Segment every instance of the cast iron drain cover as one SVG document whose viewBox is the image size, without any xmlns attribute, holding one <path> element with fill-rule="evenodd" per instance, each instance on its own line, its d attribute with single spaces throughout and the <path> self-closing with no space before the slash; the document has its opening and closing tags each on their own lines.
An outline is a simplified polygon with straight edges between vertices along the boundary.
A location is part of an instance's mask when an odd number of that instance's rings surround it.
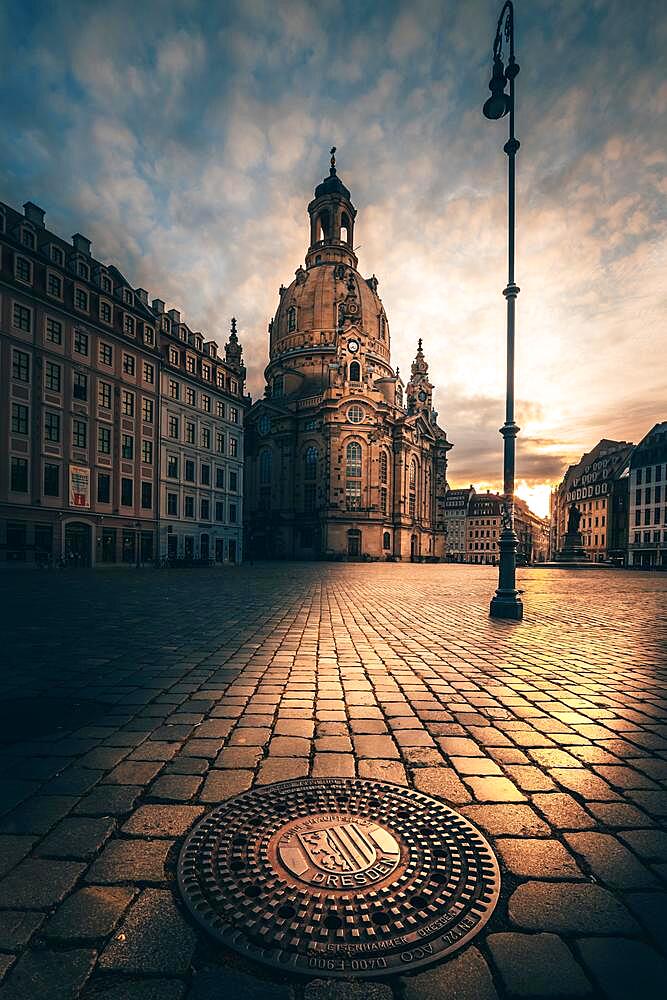
<svg viewBox="0 0 667 1000">
<path fill-rule="evenodd" d="M 430 963 L 461 947 L 483 927 L 497 903 L 500 885 L 499 865 L 488 843 L 470 822 L 443 803 L 418 792 L 391 783 L 350 779 L 300 779 L 257 788 L 231 799 L 204 818 L 189 835 L 179 856 L 178 883 L 191 914 L 219 941 L 263 963 L 300 973 L 333 977 L 380 976 Z"/>
</svg>

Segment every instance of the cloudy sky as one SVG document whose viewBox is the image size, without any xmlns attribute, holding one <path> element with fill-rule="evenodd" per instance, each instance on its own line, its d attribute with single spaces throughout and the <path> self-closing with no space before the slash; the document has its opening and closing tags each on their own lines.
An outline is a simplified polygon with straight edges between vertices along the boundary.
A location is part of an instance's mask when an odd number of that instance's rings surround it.
<svg viewBox="0 0 667 1000">
<path fill-rule="evenodd" d="M 329 145 L 337 144 L 339 174 L 354 194 L 361 271 L 377 274 L 391 329 L 393 362 L 407 374 L 420 335 L 431 367 L 441 423 L 454 443 L 449 473 L 452 485 L 500 486 L 504 383 L 506 193 L 505 122 L 486 122 L 479 110 L 488 93 L 490 50 L 499 4 L 490 0 L 356 0 L 242 0 L 9 2 L 0 9 L 3 104 L 0 199 L 18 206 L 30 198 L 47 210 L 47 225 L 65 236 L 80 230 L 92 239 L 94 255 L 118 265 L 130 281 L 181 310 L 190 325 L 223 343 L 231 314 L 238 316 L 253 396 L 262 393 L 268 322 L 276 307 L 278 286 L 291 280 L 308 244 L 306 207 L 316 183 L 327 173 Z M 518 335 L 517 366 L 519 491 L 539 510 L 567 464 L 604 437 L 637 441 L 655 421 L 667 417 L 667 174 L 667 6 L 663 1 L 517 0 L 518 115 Z"/>
</svg>

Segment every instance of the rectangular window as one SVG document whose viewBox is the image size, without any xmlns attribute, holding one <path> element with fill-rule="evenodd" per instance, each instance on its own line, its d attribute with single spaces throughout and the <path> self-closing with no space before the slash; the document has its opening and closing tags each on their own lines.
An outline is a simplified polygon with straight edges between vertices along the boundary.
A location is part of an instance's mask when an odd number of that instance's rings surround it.
<svg viewBox="0 0 667 1000">
<path fill-rule="evenodd" d="M 27 229 L 22 229 L 21 234 L 21 240 L 22 244 L 32 250 L 34 250 L 36 246 L 36 241 L 35 236 L 33 232 Z"/>
<path fill-rule="evenodd" d="M 150 482 L 142 481 L 141 486 L 141 505 L 142 509 L 152 509 L 152 483 Z"/>
<path fill-rule="evenodd" d="M 186 369 L 189 373 L 194 374 L 196 373 L 196 359 L 190 355 L 186 355 Z"/>
<path fill-rule="evenodd" d="M 645 468 L 645 482 L 649 485 L 652 481 L 652 468 L 653 467 L 649 466 Z"/>
<path fill-rule="evenodd" d="M 13 403 L 11 410 L 11 430 L 13 434 L 27 435 L 28 431 L 28 418 L 29 412 L 28 407 L 22 404 L 17 404 Z"/>
<path fill-rule="evenodd" d="M 186 422 L 186 442 L 189 444 L 195 444 L 196 438 L 196 428 L 195 424 L 190 422 Z"/>
<path fill-rule="evenodd" d="M 171 516 L 178 517 L 178 495 L 174 493 L 167 493 L 167 514 Z"/>
<path fill-rule="evenodd" d="M 61 418 L 59 414 L 46 411 L 44 419 L 44 425 L 45 439 L 46 441 L 58 443 L 61 439 Z"/>
<path fill-rule="evenodd" d="M 179 383 L 175 380 L 170 379 L 168 383 L 168 390 L 170 398 L 177 400 L 180 398 L 180 391 Z"/>
<path fill-rule="evenodd" d="M 121 455 L 123 459 L 132 460 L 134 456 L 134 439 L 132 435 L 126 434 L 122 434 L 121 447 Z"/>
<path fill-rule="evenodd" d="M 124 314 L 124 320 L 123 325 L 124 333 L 129 336 L 134 336 L 135 332 L 135 322 L 133 317 L 128 314 Z"/>
<path fill-rule="evenodd" d="M 229 503 L 229 523 L 234 524 L 237 522 L 237 505 L 234 503 Z"/>
<path fill-rule="evenodd" d="M 74 305 L 78 310 L 88 312 L 88 293 L 84 290 L 79 288 L 75 288 L 74 293 Z"/>
<path fill-rule="evenodd" d="M 121 478 L 121 505 L 128 507 L 133 506 L 133 480 L 130 478 Z"/>
<path fill-rule="evenodd" d="M 110 294 L 113 292 L 113 285 L 111 280 L 108 276 L 104 275 L 101 278 L 101 285 L 102 289 L 105 293 Z"/>
<path fill-rule="evenodd" d="M 143 371 L 144 381 L 148 384 L 154 384 L 154 365 L 144 362 Z"/>
<path fill-rule="evenodd" d="M 15 259 L 15 275 L 18 280 L 27 283 L 31 283 L 32 279 L 32 265 L 30 261 L 23 257 L 17 256 Z"/>
<path fill-rule="evenodd" d="M 100 315 L 100 319 L 107 324 L 111 324 L 112 320 L 112 307 L 108 302 L 104 301 L 100 301 L 99 310 Z"/>
<path fill-rule="evenodd" d="M 235 424 L 239 424 L 239 411 L 237 407 L 230 407 L 230 421 Z"/>
<path fill-rule="evenodd" d="M 210 413 L 211 409 L 211 397 L 203 393 L 201 399 L 202 411 Z"/>
<path fill-rule="evenodd" d="M 221 454 L 224 454 L 225 444 L 224 434 L 220 432 L 216 432 L 216 451 Z"/>
<path fill-rule="evenodd" d="M 219 522 L 224 522 L 224 501 L 217 501 L 215 504 L 215 520 Z"/>
<path fill-rule="evenodd" d="M 28 493 L 28 464 L 27 460 L 22 458 L 11 457 L 10 488 L 12 492 Z"/>
<path fill-rule="evenodd" d="M 87 446 L 87 423 L 82 420 L 74 419 L 72 423 L 72 441 L 73 447 L 85 449 Z"/>
<path fill-rule="evenodd" d="M 53 318 L 47 317 L 46 322 L 46 340 L 57 345 L 62 345 L 62 334 L 63 330 L 61 322 Z"/>
<path fill-rule="evenodd" d="M 195 464 L 193 460 L 186 459 L 185 464 L 185 470 L 184 477 L 186 481 L 191 482 L 195 482 Z"/>
<path fill-rule="evenodd" d="M 44 369 L 45 373 L 44 377 L 45 389 L 56 392 L 60 392 L 61 388 L 61 366 L 51 362 L 46 362 Z"/>
<path fill-rule="evenodd" d="M 224 418 L 225 414 L 225 407 L 224 402 L 220 401 L 216 401 L 216 415 L 221 418 Z"/>
<path fill-rule="evenodd" d="M 380 490 L 380 507 L 383 514 L 387 514 L 388 504 L 388 493 L 386 488 L 382 487 Z"/>
<path fill-rule="evenodd" d="M 207 464 L 201 464 L 201 483 L 204 485 L 210 485 L 210 466 Z"/>
<path fill-rule="evenodd" d="M 167 458 L 167 478 L 178 478 L 178 457 L 170 455 Z"/>
<path fill-rule="evenodd" d="M 211 370 L 210 366 L 206 364 L 202 364 L 202 376 L 205 380 L 210 381 L 211 375 Z"/>
<path fill-rule="evenodd" d="M 79 260 L 77 267 L 78 276 L 88 281 L 90 277 L 90 270 L 87 264 Z"/>
<path fill-rule="evenodd" d="M 346 496 L 346 506 L 348 510 L 360 509 L 361 505 L 361 480 L 355 480 L 347 479 L 345 492 Z"/>
<path fill-rule="evenodd" d="M 110 503 L 110 486 L 111 478 L 109 474 L 103 473 L 98 473 L 97 480 L 97 501 L 101 503 Z"/>
<path fill-rule="evenodd" d="M 123 373 L 133 376 L 135 375 L 135 367 L 136 365 L 134 356 L 123 353 Z"/>
<path fill-rule="evenodd" d="M 98 452 L 102 454 L 111 454 L 111 428 L 105 425 L 98 426 Z"/>
<path fill-rule="evenodd" d="M 52 261 L 58 266 L 63 266 L 64 262 L 64 254 L 61 248 L 52 245 L 50 249 L 50 256 Z"/>
<path fill-rule="evenodd" d="M 185 499 L 185 507 L 184 511 L 185 517 L 194 518 L 194 498 L 191 496 L 186 496 Z"/>
<path fill-rule="evenodd" d="M 99 346 L 99 362 L 111 367 L 113 360 L 113 349 L 111 345 L 101 342 Z"/>
<path fill-rule="evenodd" d="M 152 399 L 144 397 L 142 401 L 142 418 L 145 423 L 153 423 L 154 415 L 154 402 Z"/>
<path fill-rule="evenodd" d="M 186 385 L 185 390 L 185 400 L 188 405 L 195 406 L 196 404 L 196 394 L 194 389 Z"/>
<path fill-rule="evenodd" d="M 223 370 L 217 370 L 216 382 L 218 387 L 224 389 L 225 383 L 225 376 Z"/>
<path fill-rule="evenodd" d="M 179 418 L 175 416 L 169 416 L 168 421 L 168 429 L 169 437 L 174 439 L 178 439 L 179 435 Z"/>
<path fill-rule="evenodd" d="M 146 464 L 153 464 L 153 445 L 152 441 L 144 439 L 142 442 L 142 461 Z"/>
<path fill-rule="evenodd" d="M 112 384 L 101 381 L 98 384 L 98 403 L 102 408 L 111 409 L 112 401 Z"/>
<path fill-rule="evenodd" d="M 153 328 L 145 324 L 144 323 L 143 330 L 143 335 L 144 343 L 149 346 L 153 346 L 155 342 L 155 336 Z"/>
<path fill-rule="evenodd" d="M 230 436 L 229 443 L 229 453 L 231 457 L 238 457 L 238 439 Z"/>
<path fill-rule="evenodd" d="M 236 471 L 230 470 L 229 475 L 229 492 L 237 492 L 238 486 L 238 474 Z"/>
<path fill-rule="evenodd" d="M 52 272 L 47 272 L 47 293 L 52 296 L 61 299 L 62 297 L 62 280 L 60 276 Z"/>
<path fill-rule="evenodd" d="M 202 498 L 200 502 L 200 518 L 203 520 L 208 520 L 210 517 L 210 502 L 208 499 Z"/>
<path fill-rule="evenodd" d="M 86 401 L 88 397 L 88 378 L 85 373 L 77 372 L 75 371 L 73 375 L 73 398 L 82 401 Z"/>
<path fill-rule="evenodd" d="M 211 432 L 209 428 L 203 427 L 201 430 L 201 446 L 204 448 L 210 448 L 211 442 Z"/>
<path fill-rule="evenodd" d="M 60 493 L 59 483 L 60 477 L 59 465 L 50 464 L 44 464 L 43 492 L 45 496 L 59 497 Z"/>
<path fill-rule="evenodd" d="M 121 400 L 122 398 L 121 406 L 122 414 L 126 416 L 133 417 L 134 415 L 134 408 L 135 400 L 134 393 L 127 390 L 123 390 Z"/>
<path fill-rule="evenodd" d="M 225 485 L 225 472 L 224 468 L 220 467 L 216 467 L 216 488 L 220 489 L 224 489 Z"/>
<path fill-rule="evenodd" d="M 30 357 L 26 352 L 14 349 L 12 359 L 12 376 L 15 380 L 27 383 L 30 377 Z"/>
<path fill-rule="evenodd" d="M 75 352 L 80 354 L 83 356 L 88 356 L 89 348 L 89 339 L 88 334 L 78 330 L 76 330 L 74 334 L 73 343 L 73 348 Z"/>
</svg>

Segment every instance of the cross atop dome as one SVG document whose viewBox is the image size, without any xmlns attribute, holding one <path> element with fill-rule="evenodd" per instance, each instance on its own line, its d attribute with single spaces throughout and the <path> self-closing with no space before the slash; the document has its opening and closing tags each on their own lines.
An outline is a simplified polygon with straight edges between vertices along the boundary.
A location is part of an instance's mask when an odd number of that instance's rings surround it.
<svg viewBox="0 0 667 1000">
<path fill-rule="evenodd" d="M 336 150 L 336 146 L 332 146 L 330 151 L 331 155 L 330 166 L 330 176 L 336 175 L 335 156 Z"/>
</svg>

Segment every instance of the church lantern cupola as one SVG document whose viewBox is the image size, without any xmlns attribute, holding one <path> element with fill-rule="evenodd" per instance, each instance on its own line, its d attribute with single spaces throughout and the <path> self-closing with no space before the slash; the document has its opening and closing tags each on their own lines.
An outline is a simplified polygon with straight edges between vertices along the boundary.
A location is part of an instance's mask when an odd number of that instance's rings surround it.
<svg viewBox="0 0 667 1000">
<path fill-rule="evenodd" d="M 433 385 L 428 378 L 428 364 L 424 356 L 422 346 L 422 339 L 419 337 L 417 352 L 411 367 L 411 377 L 407 387 L 408 407 L 408 413 L 415 413 L 420 412 L 427 413 L 431 410 Z"/>
<path fill-rule="evenodd" d="M 329 175 L 315 188 L 315 196 L 308 207 L 310 219 L 310 244 L 306 260 L 306 268 L 325 262 L 336 262 L 350 265 L 356 269 L 358 261 L 354 253 L 354 222 L 356 215 L 356 210 L 351 201 L 350 192 L 337 175 L 335 159 L 336 146 L 331 148 L 331 162 Z"/>
</svg>

